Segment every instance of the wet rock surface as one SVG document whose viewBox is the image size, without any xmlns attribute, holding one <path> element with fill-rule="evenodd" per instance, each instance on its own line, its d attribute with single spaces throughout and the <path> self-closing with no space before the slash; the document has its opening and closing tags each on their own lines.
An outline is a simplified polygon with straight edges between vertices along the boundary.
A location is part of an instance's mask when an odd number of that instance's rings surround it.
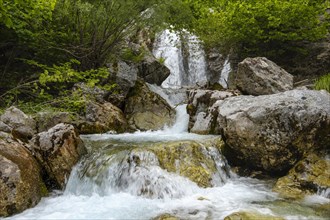
<svg viewBox="0 0 330 220">
<path fill-rule="evenodd" d="M 276 183 L 273 189 L 274 191 L 279 193 L 282 197 L 292 199 L 300 199 L 307 195 L 318 194 L 330 198 L 330 158 L 325 158 L 316 154 L 309 154 L 307 157 L 297 163 L 289 172 L 286 176 L 280 178 Z"/>
<path fill-rule="evenodd" d="M 213 105 L 216 101 L 225 99 L 229 97 L 235 96 L 240 93 L 236 91 L 226 91 L 208 90 L 204 90 L 198 89 L 200 90 L 193 90 L 189 91 L 187 110 L 190 117 L 189 120 L 189 128 L 191 132 L 201 134 L 207 134 L 215 125 L 211 123 L 211 116 L 207 117 L 208 108 Z"/>
<path fill-rule="evenodd" d="M 63 189 L 65 185 L 66 181 L 70 174 L 72 168 L 86 152 L 84 145 L 78 134 L 72 125 L 62 123 L 57 125 L 45 132 L 42 132 L 36 135 L 31 141 L 31 145 L 38 161 L 42 166 L 45 170 L 44 178 L 46 183 L 49 188 L 54 188 Z"/>
<path fill-rule="evenodd" d="M 0 211 L 0 216 L 9 216 L 21 212 L 26 209 L 35 206 L 40 201 L 41 197 L 47 195 L 47 190 L 41 178 L 41 170 L 38 163 L 23 143 L 15 140 L 9 136 L 6 138 L 0 138 Z"/>
<path fill-rule="evenodd" d="M 146 84 L 141 81 L 137 81 L 135 86 L 130 92 L 127 99 L 125 107 L 125 113 L 128 120 L 129 127 L 134 130 L 139 130 L 143 131 L 148 130 L 157 130 L 163 128 L 164 124 L 169 126 L 174 123 L 175 112 L 163 98 L 156 94 L 150 91 Z"/>
<path fill-rule="evenodd" d="M 143 61 L 142 62 L 138 64 L 138 76 L 142 78 L 146 82 L 151 84 L 155 84 L 159 86 L 160 86 L 165 79 L 170 75 L 170 70 L 163 64 L 158 61 L 152 54 L 149 54 L 145 56 Z"/>
<path fill-rule="evenodd" d="M 126 131 L 127 127 L 127 122 L 125 117 L 122 111 L 117 107 L 108 102 L 100 103 L 93 102 L 89 102 L 86 108 L 86 112 L 85 116 L 83 120 L 77 123 L 77 126 L 80 134 L 88 134 L 103 133 L 111 131 L 118 132 L 122 132 Z"/>
<path fill-rule="evenodd" d="M 241 212 L 236 212 L 224 218 L 224 220 L 284 220 L 284 218 L 280 217 L 273 216 L 271 215 L 267 215 L 255 212 L 251 212 L 239 211 Z"/>
<path fill-rule="evenodd" d="M 201 123 L 215 125 L 214 127 L 209 126 L 204 129 L 204 133 L 222 134 L 224 138 L 228 150 L 226 154 L 231 161 L 239 162 L 244 166 L 269 172 L 276 173 L 281 173 L 285 172 L 301 159 L 305 153 L 319 149 L 329 147 L 330 119 L 330 94 L 324 91 L 300 90 L 293 90 L 277 94 L 261 96 L 256 97 L 250 96 L 246 96 L 230 97 L 224 100 L 217 101 L 213 106 L 209 108 L 207 113 L 199 119 Z"/>
<path fill-rule="evenodd" d="M 109 188 L 121 191 L 127 191 L 134 195 L 137 195 L 149 198 L 179 198 L 186 193 L 183 189 L 179 189 L 178 185 L 184 184 L 188 179 L 203 188 L 215 186 L 215 184 L 225 183 L 229 177 L 230 173 L 225 159 L 221 154 L 223 143 L 220 137 L 211 137 L 207 139 L 198 141 L 173 141 L 149 143 L 130 143 L 114 142 L 110 145 L 107 141 L 94 142 L 92 147 L 98 156 L 92 156 L 86 159 L 81 169 L 84 176 L 91 178 L 100 185 L 109 184 Z M 107 176 L 107 182 L 104 182 L 104 175 Z M 173 177 L 177 173 L 182 177 Z M 106 170 L 113 170 L 109 174 Z M 95 164 L 101 164 L 96 167 Z"/>
<path fill-rule="evenodd" d="M 247 58 L 238 64 L 238 68 L 235 77 L 235 83 L 237 88 L 245 94 L 250 95 L 266 95 L 281 92 L 287 91 L 293 89 L 293 76 L 277 65 L 273 62 L 264 57 L 257 57 L 255 58 Z"/>
</svg>

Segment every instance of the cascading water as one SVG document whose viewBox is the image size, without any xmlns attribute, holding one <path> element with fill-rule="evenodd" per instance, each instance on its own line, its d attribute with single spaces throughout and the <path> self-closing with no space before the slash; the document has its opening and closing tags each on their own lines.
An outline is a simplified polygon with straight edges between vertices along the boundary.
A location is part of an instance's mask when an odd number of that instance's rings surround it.
<svg viewBox="0 0 330 220">
<path fill-rule="evenodd" d="M 228 83 L 229 75 L 231 71 L 231 67 L 230 64 L 229 59 L 228 57 L 225 61 L 223 68 L 220 75 L 219 83 L 222 87 L 227 89 L 228 87 Z"/>
<path fill-rule="evenodd" d="M 164 64 L 169 68 L 171 73 L 169 77 L 162 83 L 162 87 L 166 88 L 170 88 L 193 87 L 205 85 L 207 82 L 207 76 L 206 72 L 207 68 L 205 56 L 205 53 L 197 37 L 185 31 L 179 33 L 166 30 L 160 33 L 155 42 L 153 52 L 154 56 L 159 59 L 165 59 Z"/>
<path fill-rule="evenodd" d="M 292 209 L 285 209 L 288 203 L 279 202 L 276 194 L 271 192 L 271 183 L 259 180 L 247 178 L 241 178 L 231 174 L 225 159 L 215 145 L 209 144 L 216 136 L 204 136 L 187 133 L 188 116 L 185 111 L 186 105 L 177 106 L 177 117 L 175 126 L 158 131 L 140 132 L 114 135 L 114 134 L 87 135 L 83 137 L 89 153 L 74 169 L 71 174 L 64 192 L 45 198 L 35 207 L 13 217 L 9 219 L 150 219 L 165 213 L 174 215 L 181 219 L 221 219 L 234 212 L 243 210 L 256 211 L 265 214 L 274 214 L 283 216 L 289 219 L 308 219 L 318 217 L 309 206 L 328 203 L 329 199 L 315 196 L 311 198 L 304 204 L 294 204 Z M 202 188 L 188 178 L 181 176 L 179 172 L 170 172 L 160 166 L 162 161 L 159 157 L 164 153 L 158 154 L 153 145 L 161 144 L 158 150 L 166 149 L 173 141 L 185 143 L 192 141 L 198 148 L 205 163 L 199 164 L 206 169 L 210 160 L 215 168 L 211 177 L 213 187 Z M 177 160 L 172 163 L 178 168 L 184 163 L 189 163 L 193 158 L 189 156 L 186 158 L 179 156 L 183 161 Z"/>
</svg>

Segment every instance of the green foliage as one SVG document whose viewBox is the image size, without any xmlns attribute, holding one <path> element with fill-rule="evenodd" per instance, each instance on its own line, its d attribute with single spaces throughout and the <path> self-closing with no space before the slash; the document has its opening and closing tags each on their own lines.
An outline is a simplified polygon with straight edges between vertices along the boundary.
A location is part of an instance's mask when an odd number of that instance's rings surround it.
<svg viewBox="0 0 330 220">
<path fill-rule="evenodd" d="M 81 70 L 95 69 L 104 66 L 109 59 L 120 54 L 121 50 L 126 39 L 135 34 L 139 30 L 149 24 L 154 24 L 154 20 L 153 13 L 148 9 L 154 6 L 160 0 L 151 0 L 147 1 L 143 0 L 104 0 L 100 1 L 78 0 L 58 0 L 53 15 L 52 22 L 46 25 L 44 31 L 37 32 L 35 47 L 42 46 L 43 48 L 39 48 L 40 57 L 48 58 L 42 62 L 47 63 L 54 57 L 62 62 L 73 58 L 79 60 Z M 42 56 L 46 52 L 49 56 Z M 43 50 L 47 47 L 47 51 Z"/>
<path fill-rule="evenodd" d="M 325 75 L 321 77 L 315 82 L 314 87 L 315 89 L 320 90 L 325 90 L 329 92 L 330 94 L 330 74 L 326 74 L 328 75 Z"/>
<path fill-rule="evenodd" d="M 187 0 L 188 3 L 193 5 L 196 19 L 195 24 L 195 29 L 206 43 L 212 46 L 219 46 L 227 50 L 233 48 L 246 53 L 260 55 L 273 50 L 277 56 L 281 51 L 286 51 L 296 43 L 304 40 L 315 41 L 326 36 L 327 32 L 328 22 L 321 22 L 319 18 L 325 11 L 326 5 L 324 0 L 247 0 L 209 0 L 206 7 L 199 1 Z"/>
<path fill-rule="evenodd" d="M 46 19 L 50 19 L 52 14 L 52 10 L 53 10 L 55 6 L 56 0 L 0 0 L 0 23 L 8 28 L 16 29 L 14 30 L 19 31 L 23 31 L 26 26 L 33 26 L 40 25 L 41 22 Z"/>
<path fill-rule="evenodd" d="M 89 96 L 79 89 L 79 88 L 72 90 L 73 85 L 79 82 L 83 83 L 88 88 L 98 87 L 107 91 L 111 91 L 115 88 L 116 84 L 110 84 L 106 81 L 110 74 L 107 68 L 92 69 L 87 71 L 77 71 L 71 67 L 74 65 L 79 65 L 79 62 L 75 60 L 59 65 L 49 66 L 37 63 L 36 61 L 26 60 L 25 62 L 40 69 L 42 72 L 37 79 L 20 85 L 8 91 L 0 96 L 0 100 L 2 103 L 2 107 L 7 107 L 14 104 L 22 108 L 27 112 L 31 112 L 38 111 L 42 109 L 50 109 L 54 108 L 71 112 L 82 113 L 85 111 L 86 104 L 86 100 L 90 100 L 94 97 L 86 97 Z"/>
<path fill-rule="evenodd" d="M 132 49 L 128 48 L 124 48 L 121 52 L 120 58 L 126 61 L 137 63 L 143 60 L 143 59 L 145 55 L 145 51 L 142 50 L 138 51 L 133 51 Z"/>
<path fill-rule="evenodd" d="M 166 60 L 166 58 L 162 57 L 161 57 L 158 59 L 159 63 L 164 64 Z"/>
</svg>

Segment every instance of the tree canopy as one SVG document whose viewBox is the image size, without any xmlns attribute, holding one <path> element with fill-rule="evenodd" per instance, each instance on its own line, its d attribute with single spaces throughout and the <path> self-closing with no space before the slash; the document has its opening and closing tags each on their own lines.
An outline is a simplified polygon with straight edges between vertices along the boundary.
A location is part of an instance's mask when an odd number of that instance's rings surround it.
<svg viewBox="0 0 330 220">
<path fill-rule="evenodd" d="M 280 55 L 280 50 L 285 50 L 289 47 L 298 42 L 305 41 L 315 41 L 325 37 L 328 32 L 329 22 L 321 21 L 321 17 L 325 14 L 325 9 L 330 6 L 328 1 L 320 0 L 223 0 L 208 0 L 206 5 L 203 1 L 185 0 L 194 9 L 195 17 L 194 28 L 207 45 L 215 46 L 219 46 L 227 50 L 231 48 L 238 49 L 242 52 L 258 54 L 268 51 L 277 50 L 276 55 Z"/>
<path fill-rule="evenodd" d="M 119 58 L 137 56 L 129 51 L 128 44 L 136 40 L 137 34 L 140 30 L 147 29 L 152 34 L 167 27 L 177 30 L 187 30 L 196 34 L 204 42 L 206 47 L 219 47 L 224 52 L 233 50 L 242 56 L 266 56 L 272 59 L 287 54 L 291 55 L 293 50 L 298 53 L 303 52 L 302 42 L 311 41 L 316 41 L 325 37 L 329 31 L 329 15 L 325 13 L 325 9 L 330 7 L 330 0 L 168 0 L 164 1 L 160 0 L 0 0 L 0 99 L 2 94 L 6 94 L 13 88 L 20 88 L 26 82 L 40 81 L 40 77 L 47 75 L 46 79 L 54 84 L 59 82 L 53 79 L 52 75 L 58 77 L 60 72 L 74 74 L 77 80 L 80 73 L 85 80 L 98 81 L 95 77 L 87 75 L 103 75 L 106 63 Z M 63 74 L 62 79 L 68 79 Z M 64 80 L 61 84 L 70 82 Z M 64 71 L 65 67 L 71 71 Z"/>
</svg>

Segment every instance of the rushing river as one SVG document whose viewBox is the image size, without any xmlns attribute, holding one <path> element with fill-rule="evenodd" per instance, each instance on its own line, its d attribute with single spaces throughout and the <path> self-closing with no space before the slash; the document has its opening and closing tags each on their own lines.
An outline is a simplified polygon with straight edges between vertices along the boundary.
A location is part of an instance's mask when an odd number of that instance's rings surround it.
<svg viewBox="0 0 330 220">
<path fill-rule="evenodd" d="M 256 211 L 266 214 L 282 216 L 288 219 L 309 219 L 320 218 L 314 208 L 319 205 L 329 203 L 329 199 L 318 196 L 314 196 L 307 198 L 299 204 L 281 200 L 275 193 L 271 192 L 273 181 L 261 181 L 256 179 L 239 177 L 229 172 L 226 179 L 215 179 L 215 187 L 201 188 L 187 178 L 181 176 L 176 173 L 172 173 L 160 168 L 154 155 L 146 153 L 140 154 L 141 160 L 146 161 L 143 169 L 131 171 L 128 166 L 126 149 L 120 150 L 118 146 L 134 145 L 141 146 L 145 144 L 150 145 L 154 143 L 183 140 L 182 141 L 192 140 L 201 143 L 205 140 L 215 138 L 211 136 L 203 136 L 187 133 L 188 116 L 185 112 L 185 105 L 177 107 L 177 120 L 173 127 L 153 132 L 137 132 L 133 134 L 104 134 L 83 136 L 89 152 L 87 156 L 76 166 L 69 177 L 66 189 L 62 192 L 55 192 L 52 196 L 45 198 L 36 206 L 8 219 L 150 219 L 162 214 L 167 213 L 177 216 L 183 219 L 221 219 L 234 212 L 243 210 Z M 141 192 L 141 188 L 147 183 L 150 194 Z M 116 146 L 118 150 L 111 154 L 109 152 Z M 220 167 L 217 171 L 222 175 L 224 171 Z M 227 170 L 228 166 L 224 163 L 223 168 Z"/>
</svg>

